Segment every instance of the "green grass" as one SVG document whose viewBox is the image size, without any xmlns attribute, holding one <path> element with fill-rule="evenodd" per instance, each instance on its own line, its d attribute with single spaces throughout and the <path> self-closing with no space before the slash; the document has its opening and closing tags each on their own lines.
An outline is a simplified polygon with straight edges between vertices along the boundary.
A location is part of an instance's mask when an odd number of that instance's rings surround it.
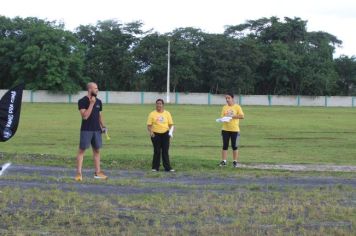
<svg viewBox="0 0 356 236">
<path fill-rule="evenodd" d="M 356 165 L 356 152 L 354 146 L 356 142 L 356 128 L 355 123 L 356 109 L 348 108 L 263 107 L 255 107 L 247 106 L 243 108 L 247 118 L 241 122 L 240 159 L 242 163 L 296 163 L 352 165 Z M 80 117 L 75 104 L 24 104 L 19 130 L 15 137 L 8 142 L 0 144 L 3 159 L 17 156 L 16 161 L 55 165 L 73 165 L 76 154 L 79 138 Z M 219 115 L 221 106 L 207 106 L 167 105 L 166 109 L 172 112 L 176 127 L 176 132 L 170 148 L 171 160 L 175 168 L 180 170 L 213 169 L 220 158 L 221 142 L 220 133 L 221 125 L 214 121 Z M 145 169 L 149 168 L 152 156 L 152 146 L 147 134 L 145 122 L 148 114 L 154 107 L 150 105 L 105 105 L 103 114 L 111 136 L 111 141 L 104 141 L 102 152 L 103 165 L 107 167 L 129 169 Z M 85 165 L 93 165 L 88 151 Z"/>
<path fill-rule="evenodd" d="M 43 190 L 35 189 L 26 190 L 15 188 L 3 188 L 0 193 L 0 205 L 1 209 L 0 234 L 5 235 L 321 235 L 351 235 L 355 233 L 354 227 L 356 223 L 355 204 L 355 189 L 347 187 L 320 188 L 310 189 L 287 189 L 283 192 L 277 191 L 262 192 L 252 186 L 242 191 L 222 194 L 211 192 L 197 192 L 187 195 L 174 195 L 168 196 L 161 193 L 143 194 L 132 196 L 106 196 L 81 194 L 74 192 L 63 192 L 56 189 Z"/>
<path fill-rule="evenodd" d="M 74 185 L 73 176 L 66 176 L 62 178 L 20 175 L 2 176 L 3 181 L 53 183 L 49 189 L 6 187 L 0 189 L 0 235 L 324 235 L 354 235 L 356 220 L 355 204 L 356 190 L 349 186 L 337 185 L 333 187 L 285 187 L 253 184 L 242 186 L 207 184 L 198 188 L 196 184 L 166 183 L 167 174 L 147 172 L 143 178 L 157 178 L 158 183 L 142 182 L 141 177 L 110 179 L 104 183 L 87 178 L 82 183 L 94 186 L 101 184 L 124 187 L 149 188 L 160 186 L 162 190 L 166 189 L 185 190 L 180 194 L 153 193 L 121 195 L 100 195 L 58 190 L 60 184 Z M 241 122 L 241 163 L 294 163 L 356 165 L 355 155 L 356 129 L 355 123 L 356 109 L 346 108 L 259 107 L 245 106 L 244 111 L 247 118 Z M 17 164 L 64 166 L 74 168 L 79 137 L 80 117 L 75 104 L 24 104 L 19 130 L 15 137 L 8 142 L 0 144 L 0 163 L 9 160 Z M 217 168 L 221 149 L 220 125 L 215 122 L 220 113 L 221 106 L 187 106 L 167 105 L 166 109 L 172 112 L 177 128 L 171 147 L 171 160 L 175 169 L 179 170 L 175 176 L 216 178 L 216 176 L 234 178 L 239 182 L 239 177 L 263 178 L 267 175 L 289 178 L 299 174 L 287 171 L 259 171 L 247 169 Z M 112 140 L 103 142 L 102 161 L 104 168 L 138 170 L 149 170 L 152 157 L 152 146 L 145 127 L 147 115 L 154 107 L 150 105 L 104 105 L 104 115 Z M 92 167 L 91 153 L 87 152 L 84 168 Z M 303 172 L 299 175 L 332 175 L 328 173 Z M 339 174 L 334 175 L 354 179 L 355 173 Z"/>
</svg>

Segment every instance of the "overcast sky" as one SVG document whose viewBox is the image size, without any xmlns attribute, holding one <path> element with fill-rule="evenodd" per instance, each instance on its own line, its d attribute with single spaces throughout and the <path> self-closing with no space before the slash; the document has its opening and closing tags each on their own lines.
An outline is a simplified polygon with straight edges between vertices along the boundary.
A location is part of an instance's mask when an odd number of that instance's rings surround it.
<svg viewBox="0 0 356 236">
<path fill-rule="evenodd" d="M 350 56 L 356 55 L 356 0 L 272 0 L 147 0 L 24 0 L 0 0 L 0 14 L 9 17 L 19 16 L 24 17 L 33 16 L 49 20 L 55 20 L 64 22 L 67 29 L 72 30 L 81 24 L 95 24 L 98 20 L 115 19 L 125 23 L 140 20 L 145 24 L 145 29 L 152 28 L 161 33 L 169 32 L 178 27 L 196 27 L 211 33 L 223 33 L 225 25 L 235 25 L 243 23 L 247 20 L 273 16 L 282 17 L 298 17 L 308 21 L 308 31 L 325 31 L 334 35 L 343 41 L 343 47 L 338 49 L 335 56 L 342 54 Z"/>
</svg>

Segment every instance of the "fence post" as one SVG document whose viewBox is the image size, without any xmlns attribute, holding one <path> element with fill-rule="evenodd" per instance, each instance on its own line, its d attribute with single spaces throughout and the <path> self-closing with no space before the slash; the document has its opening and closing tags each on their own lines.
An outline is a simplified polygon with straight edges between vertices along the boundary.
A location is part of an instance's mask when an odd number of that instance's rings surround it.
<svg viewBox="0 0 356 236">
<path fill-rule="evenodd" d="M 30 95 L 30 102 L 33 103 L 34 101 L 34 94 L 33 90 L 31 90 Z"/>
<path fill-rule="evenodd" d="M 300 95 L 298 95 L 297 98 L 297 106 L 300 106 Z"/>
<path fill-rule="evenodd" d="M 144 93 L 145 92 L 141 91 L 141 97 L 140 95 L 141 101 L 141 105 L 145 104 L 144 103 Z"/>
<path fill-rule="evenodd" d="M 239 95 L 239 104 L 242 105 L 242 95 Z"/>
<path fill-rule="evenodd" d="M 209 91 L 208 96 L 208 105 L 211 105 L 211 93 Z"/>
<path fill-rule="evenodd" d="M 68 96 L 68 103 L 72 103 L 72 95 L 70 93 Z"/>
<path fill-rule="evenodd" d="M 106 100 L 105 98 L 106 101 L 106 104 L 110 103 L 109 102 L 109 91 L 106 91 L 105 96 Z"/>
<path fill-rule="evenodd" d="M 272 96 L 270 95 L 268 95 L 268 98 L 269 106 L 272 106 Z"/>
<path fill-rule="evenodd" d="M 328 98 L 329 97 L 325 96 L 325 107 L 329 106 L 328 105 Z"/>
<path fill-rule="evenodd" d="M 178 104 L 179 102 L 179 93 L 177 92 L 175 92 L 175 104 Z"/>
</svg>

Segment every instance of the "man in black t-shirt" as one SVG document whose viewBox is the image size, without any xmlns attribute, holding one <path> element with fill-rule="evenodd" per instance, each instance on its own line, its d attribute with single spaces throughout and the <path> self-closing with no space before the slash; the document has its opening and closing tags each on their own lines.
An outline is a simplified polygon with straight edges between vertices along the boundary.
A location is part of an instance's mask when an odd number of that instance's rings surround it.
<svg viewBox="0 0 356 236">
<path fill-rule="evenodd" d="M 97 98 L 98 92 L 98 85 L 92 82 L 87 84 L 88 95 L 81 98 L 78 102 L 78 108 L 81 115 L 82 119 L 80 134 L 80 141 L 78 153 L 77 158 L 77 174 L 75 178 L 76 181 L 82 181 L 82 166 L 85 150 L 92 146 L 93 153 L 94 159 L 95 171 L 94 178 L 101 179 L 107 179 L 107 177 L 100 169 L 100 149 L 102 146 L 102 139 L 101 135 L 102 131 L 105 127 L 103 122 L 103 118 L 101 113 L 102 109 L 102 104 L 101 100 Z"/>
</svg>

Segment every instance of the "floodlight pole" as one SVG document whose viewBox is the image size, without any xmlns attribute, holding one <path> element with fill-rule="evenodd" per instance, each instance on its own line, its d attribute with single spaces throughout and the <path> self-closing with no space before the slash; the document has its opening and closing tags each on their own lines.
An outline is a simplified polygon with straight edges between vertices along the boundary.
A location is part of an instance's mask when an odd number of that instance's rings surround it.
<svg viewBox="0 0 356 236">
<path fill-rule="evenodd" d="M 167 95 L 166 102 L 169 103 L 170 103 L 170 41 L 168 41 L 168 51 L 167 66 Z"/>
</svg>

